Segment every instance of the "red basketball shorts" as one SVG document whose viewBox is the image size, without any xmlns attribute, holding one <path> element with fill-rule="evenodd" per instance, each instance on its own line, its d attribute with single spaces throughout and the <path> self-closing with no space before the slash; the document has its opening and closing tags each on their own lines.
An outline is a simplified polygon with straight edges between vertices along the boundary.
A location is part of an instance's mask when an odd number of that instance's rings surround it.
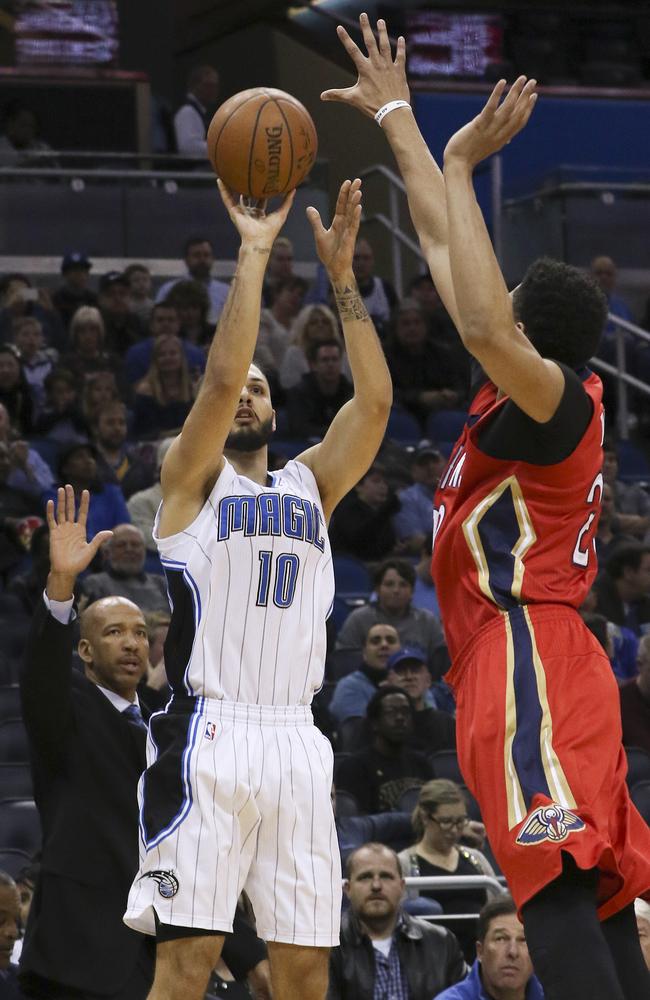
<svg viewBox="0 0 650 1000">
<path fill-rule="evenodd" d="M 650 899 L 650 830 L 630 801 L 625 781 L 627 766 L 622 744 L 618 689 L 608 658 L 575 611 L 559 605 L 529 605 L 514 609 L 483 628 L 459 656 L 447 676 L 457 699 L 457 740 L 460 767 L 469 788 L 479 802 L 489 842 L 519 908 L 562 872 L 562 852 L 569 852 L 581 869 L 599 868 L 599 918 L 606 919 L 640 895 Z"/>
</svg>

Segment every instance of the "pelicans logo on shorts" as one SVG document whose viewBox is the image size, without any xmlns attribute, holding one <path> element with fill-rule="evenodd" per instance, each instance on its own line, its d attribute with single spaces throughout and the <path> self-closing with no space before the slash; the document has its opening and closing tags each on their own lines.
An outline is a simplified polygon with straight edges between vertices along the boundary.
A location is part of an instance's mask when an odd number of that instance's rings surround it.
<svg viewBox="0 0 650 1000">
<path fill-rule="evenodd" d="M 516 843 L 525 846 L 537 844 L 546 840 L 557 844 L 567 839 L 570 833 L 585 830 L 585 824 L 582 819 L 567 809 L 557 804 L 553 804 L 536 808 L 523 825 L 516 839 Z"/>
<path fill-rule="evenodd" d="M 144 874 L 141 878 L 153 878 L 158 884 L 158 890 L 161 896 L 165 898 L 171 898 L 179 891 L 179 883 L 177 878 L 173 871 L 167 870 L 153 870 Z"/>
</svg>

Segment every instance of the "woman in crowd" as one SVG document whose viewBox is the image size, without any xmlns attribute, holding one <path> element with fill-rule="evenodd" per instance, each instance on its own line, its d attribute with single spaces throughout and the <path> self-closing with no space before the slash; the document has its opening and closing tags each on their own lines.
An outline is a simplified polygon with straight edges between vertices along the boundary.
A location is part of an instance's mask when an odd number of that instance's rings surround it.
<svg viewBox="0 0 650 1000">
<path fill-rule="evenodd" d="M 207 319 L 210 306 L 210 300 L 205 286 L 198 281 L 190 280 L 181 280 L 174 285 L 165 299 L 165 304 L 175 308 L 179 316 L 181 327 L 181 337 L 186 341 L 200 347 L 208 348 L 214 333 L 214 324 L 209 323 Z"/>
<path fill-rule="evenodd" d="M 84 418 L 88 427 L 94 427 L 102 410 L 109 402 L 122 401 L 114 373 L 110 371 L 103 370 L 87 375 L 84 383 L 82 399 L 82 410 Z"/>
<path fill-rule="evenodd" d="M 343 341 L 335 315 L 328 307 L 321 304 L 312 304 L 304 307 L 297 316 L 291 328 L 291 342 L 285 352 L 280 369 L 280 383 L 283 389 L 291 388 L 299 383 L 303 375 L 310 371 L 306 355 L 308 345 L 336 338 L 344 350 Z M 343 373 L 346 377 L 351 378 L 350 370 L 344 353 L 343 358 Z"/>
<path fill-rule="evenodd" d="M 31 448 L 28 442 L 21 439 L 12 424 L 6 407 L 0 403 L 0 442 L 6 444 L 10 453 L 12 468 L 7 481 L 7 485 L 12 488 L 26 493 L 38 495 L 44 490 L 50 488 L 53 484 L 53 475 L 51 469 L 38 452 Z"/>
<path fill-rule="evenodd" d="M 29 435 L 33 430 L 33 404 L 32 395 L 19 358 L 17 350 L 13 345 L 5 344 L 0 344 L 0 401 L 6 408 L 12 423 L 19 433 Z"/>
<path fill-rule="evenodd" d="M 174 336 L 164 335 L 157 339 L 153 347 L 151 365 L 147 374 L 137 385 L 134 406 L 133 435 L 137 439 L 165 437 L 180 430 L 191 408 L 194 396 L 194 389 L 180 339 Z"/>
<path fill-rule="evenodd" d="M 110 371 L 119 376 L 122 369 L 122 363 L 118 356 L 104 349 L 105 330 L 103 318 L 99 310 L 92 306 L 82 306 L 74 313 L 70 326 L 71 351 L 63 358 L 63 366 L 82 380 L 87 376 L 100 371 Z"/>
<path fill-rule="evenodd" d="M 46 378 L 44 383 L 45 393 L 45 404 L 34 429 L 36 435 L 64 444 L 89 440 L 89 428 L 84 419 L 79 400 L 79 387 L 77 378 L 65 368 L 55 368 Z"/>
</svg>

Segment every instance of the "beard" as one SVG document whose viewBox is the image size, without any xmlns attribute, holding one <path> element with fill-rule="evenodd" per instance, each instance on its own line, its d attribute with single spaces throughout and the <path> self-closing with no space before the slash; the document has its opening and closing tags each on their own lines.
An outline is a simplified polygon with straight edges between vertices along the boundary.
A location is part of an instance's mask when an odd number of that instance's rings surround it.
<svg viewBox="0 0 650 1000">
<path fill-rule="evenodd" d="M 226 440 L 224 447 L 224 451 L 230 451 L 250 453 L 258 450 L 267 445 L 273 432 L 273 418 L 269 416 L 268 420 L 264 421 L 258 428 L 242 427 L 230 432 Z"/>
</svg>

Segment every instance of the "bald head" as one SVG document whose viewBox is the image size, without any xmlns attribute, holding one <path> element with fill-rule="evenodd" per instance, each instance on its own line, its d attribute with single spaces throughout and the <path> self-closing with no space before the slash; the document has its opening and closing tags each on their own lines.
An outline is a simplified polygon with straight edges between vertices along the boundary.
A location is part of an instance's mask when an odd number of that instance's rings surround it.
<svg viewBox="0 0 650 1000">
<path fill-rule="evenodd" d="M 109 564 L 112 570 L 127 576 L 141 574 L 143 570 L 146 556 L 146 546 L 143 533 L 138 527 L 132 524 L 126 523 L 115 526 L 113 530 L 113 535 L 106 544 L 106 552 Z"/>
<path fill-rule="evenodd" d="M 611 293 L 615 287 L 617 275 L 616 265 L 613 259 L 608 256 L 602 255 L 594 258 L 591 263 L 591 271 L 593 276 L 606 294 Z"/>
<path fill-rule="evenodd" d="M 116 693 L 130 701 L 134 700 L 137 686 L 147 670 L 149 643 L 144 615 L 136 604 L 124 597 L 112 596 L 100 600 L 90 605 L 81 616 L 78 652 L 84 663 L 86 676 L 93 682 Z"/>
<path fill-rule="evenodd" d="M 117 616 L 119 617 L 123 611 L 129 614 L 138 614 L 144 622 L 144 616 L 137 605 L 129 599 L 119 596 L 110 596 L 96 601 L 84 610 L 80 617 L 80 638 L 85 639 L 91 638 L 97 628 L 102 628 L 106 622 Z"/>
</svg>

